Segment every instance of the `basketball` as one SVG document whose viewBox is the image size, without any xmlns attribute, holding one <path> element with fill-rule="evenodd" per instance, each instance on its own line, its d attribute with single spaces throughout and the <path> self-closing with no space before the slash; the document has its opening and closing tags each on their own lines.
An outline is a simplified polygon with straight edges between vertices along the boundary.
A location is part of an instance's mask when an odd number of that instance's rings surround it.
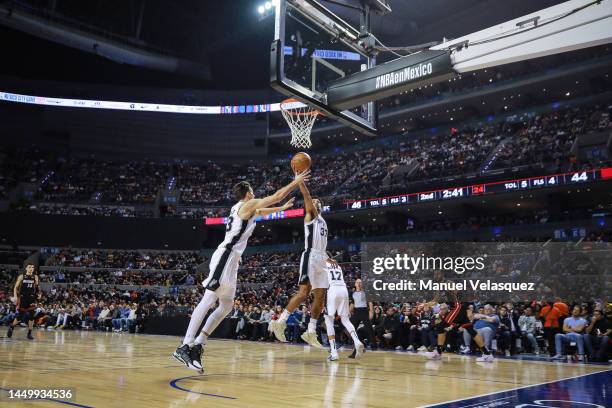
<svg viewBox="0 0 612 408">
<path fill-rule="evenodd" d="M 301 173 L 306 170 L 308 170 L 311 166 L 311 157 L 307 153 L 303 152 L 299 152 L 295 154 L 291 160 L 291 167 L 294 172 Z"/>
<path fill-rule="evenodd" d="M 29 407 L 30 400 L 45 399 L 49 408 L 121 406 L 137 408 L 258 407 L 465 408 L 612 408 L 612 318 L 609 274 L 612 249 L 612 0 L 506 0 L 510 7 L 485 7 L 486 0 L 435 1 L 379 0 L 185 0 L 171 9 L 162 1 L 114 1 L 112 9 L 91 1 L 19 1 L 0 1 L 0 36 L 3 40 L 0 68 L 0 127 L 28 137 L 0 137 L 0 222 L 0 310 L 0 397 L 16 403 L 5 408 Z M 120 33 L 120 38 L 103 37 L 88 45 L 97 32 Z M 65 22 L 80 27 L 76 43 Z M 25 23 L 11 25 L 4 9 Z M 60 17 L 39 22 L 37 16 Z"/>
</svg>

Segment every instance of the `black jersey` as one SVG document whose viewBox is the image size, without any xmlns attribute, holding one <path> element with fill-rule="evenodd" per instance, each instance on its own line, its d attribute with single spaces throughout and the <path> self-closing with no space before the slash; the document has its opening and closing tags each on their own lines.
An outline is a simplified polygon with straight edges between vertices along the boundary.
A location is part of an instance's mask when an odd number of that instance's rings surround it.
<svg viewBox="0 0 612 408">
<path fill-rule="evenodd" d="M 22 281 L 20 289 L 20 303 L 21 307 L 25 307 L 35 302 L 37 288 L 36 287 L 36 282 L 34 274 L 30 275 L 24 274 L 22 277 Z"/>
</svg>

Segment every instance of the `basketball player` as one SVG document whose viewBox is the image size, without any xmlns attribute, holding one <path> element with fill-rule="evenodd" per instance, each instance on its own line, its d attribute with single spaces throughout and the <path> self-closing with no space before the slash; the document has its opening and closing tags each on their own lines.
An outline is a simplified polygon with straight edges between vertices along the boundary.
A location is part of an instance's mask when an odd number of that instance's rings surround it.
<svg viewBox="0 0 612 408">
<path fill-rule="evenodd" d="M 27 338 L 33 341 L 32 332 L 34 321 L 34 311 L 36 308 L 36 300 L 39 288 L 39 280 L 37 275 L 35 275 L 35 265 L 32 263 L 27 263 L 25 269 L 25 273 L 18 276 L 14 289 L 14 297 L 16 304 L 17 315 L 14 320 L 9 326 L 7 334 L 8 339 L 12 337 L 14 326 L 21 321 L 27 321 L 28 327 Z"/>
<path fill-rule="evenodd" d="M 437 360 L 441 359 L 442 351 L 443 353 L 447 333 L 454 328 L 461 326 L 472 321 L 474 316 L 473 311 L 468 304 L 458 300 L 457 292 L 454 293 L 455 301 L 453 309 L 449 311 L 448 305 L 444 303 L 440 305 L 440 310 L 434 319 L 433 329 L 437 336 L 437 346 L 426 354 L 427 359 Z M 486 346 L 483 338 L 470 326 L 465 328 L 474 340 L 481 351 L 483 355 L 475 361 L 482 362 L 493 362 L 493 356 L 490 350 Z"/>
<path fill-rule="evenodd" d="M 329 287 L 327 294 L 327 311 L 325 318 L 327 333 L 330 345 L 330 354 L 328 358 L 329 361 L 337 361 L 339 357 L 336 347 L 335 339 L 334 320 L 336 312 L 341 319 L 341 322 L 353 340 L 355 349 L 354 358 L 360 358 L 364 350 L 364 346 L 357 336 L 355 328 L 351 322 L 349 316 L 349 300 L 348 291 L 343 276 L 342 270 L 335 260 L 329 259 L 326 265 L 326 269 Z"/>
<path fill-rule="evenodd" d="M 323 308 L 324 296 L 328 285 L 328 281 L 326 272 L 328 257 L 326 252 L 328 231 L 326 222 L 321 215 L 322 205 L 320 200 L 312 198 L 305 184 L 301 183 L 299 187 L 304 199 L 305 211 L 304 225 L 305 237 L 305 249 L 302 254 L 300 262 L 300 271 L 298 281 L 298 293 L 292 297 L 278 319 L 272 323 L 272 329 L 277 339 L 282 342 L 286 342 L 285 334 L 286 323 L 290 315 L 300 304 L 304 303 L 312 290 L 314 298 L 311 310 L 311 315 L 307 330 L 301 337 L 306 342 L 315 348 L 324 348 L 317 339 L 316 330 L 316 324 Z"/>
<path fill-rule="evenodd" d="M 203 366 L 201 359 L 203 348 L 209 336 L 232 309 L 236 288 L 238 268 L 242 253 L 246 248 L 248 240 L 255 228 L 255 218 L 290 208 L 293 204 L 293 198 L 281 207 L 268 207 L 286 198 L 297 186 L 309 179 L 310 171 L 308 170 L 300 174 L 296 174 L 293 181 L 270 196 L 257 200 L 249 183 L 245 181 L 236 184 L 232 189 L 235 199 L 239 201 L 231 209 L 226 228 L 225 238 L 211 257 L 209 276 L 204 280 L 203 285 L 206 289 L 202 299 L 193 312 L 190 321 L 183 343 L 173 352 L 173 357 L 191 369 L 202 372 Z M 219 300 L 219 305 L 207 319 L 199 336 L 195 338 L 196 333 L 208 311 Z"/>
</svg>

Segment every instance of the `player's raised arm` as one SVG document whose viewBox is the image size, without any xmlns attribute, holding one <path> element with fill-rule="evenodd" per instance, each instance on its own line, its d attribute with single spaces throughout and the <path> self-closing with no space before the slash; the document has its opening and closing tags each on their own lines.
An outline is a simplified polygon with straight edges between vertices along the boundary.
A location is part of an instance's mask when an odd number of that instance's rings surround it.
<svg viewBox="0 0 612 408">
<path fill-rule="evenodd" d="M 314 218 L 318 217 L 318 211 L 315 205 L 308 189 L 304 183 L 299 183 L 299 187 L 304 199 L 304 203 L 306 215 L 306 221 L 309 221 Z"/>
<path fill-rule="evenodd" d="M 240 209 L 239 214 L 242 219 L 247 219 L 253 216 L 256 210 L 269 207 L 281 201 L 289 195 L 299 184 L 309 180 L 310 176 L 310 170 L 306 170 L 300 174 L 296 174 L 294 180 L 271 195 L 260 199 L 252 199 L 247 201 Z"/>
<path fill-rule="evenodd" d="M 260 216 L 265 216 L 276 212 L 283 211 L 284 211 L 292 207 L 296 197 L 292 197 L 291 199 L 286 202 L 283 206 L 277 207 L 257 208 L 259 209 L 255 210 L 255 215 Z"/>
</svg>

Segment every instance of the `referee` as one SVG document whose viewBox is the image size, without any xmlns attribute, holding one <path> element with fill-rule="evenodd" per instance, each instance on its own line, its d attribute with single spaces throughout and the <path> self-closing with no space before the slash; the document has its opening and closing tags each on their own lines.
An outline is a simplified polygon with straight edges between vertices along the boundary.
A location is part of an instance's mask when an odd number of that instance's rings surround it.
<svg viewBox="0 0 612 408">
<path fill-rule="evenodd" d="M 355 289 L 352 294 L 352 302 L 350 305 L 351 318 L 350 319 L 352 323 L 357 329 L 362 322 L 367 336 L 368 343 L 372 349 L 377 348 L 374 338 L 374 333 L 371 322 L 371 319 L 373 315 L 373 307 L 372 302 L 367 301 L 366 296 L 361 279 L 357 279 L 355 282 Z"/>
</svg>

